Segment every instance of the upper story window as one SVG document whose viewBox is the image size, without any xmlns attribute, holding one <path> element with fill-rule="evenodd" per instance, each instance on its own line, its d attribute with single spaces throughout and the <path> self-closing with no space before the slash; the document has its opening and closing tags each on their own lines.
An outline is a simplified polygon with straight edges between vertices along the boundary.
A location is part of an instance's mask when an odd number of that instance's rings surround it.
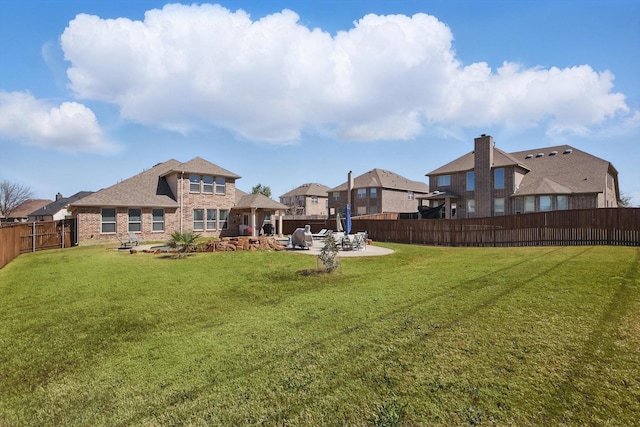
<svg viewBox="0 0 640 427">
<path fill-rule="evenodd" d="M 451 184 L 451 177 L 452 176 L 448 175 L 437 176 L 437 185 L 440 186 L 450 186 Z"/>
<path fill-rule="evenodd" d="M 357 198 L 360 199 L 365 199 L 367 193 L 366 188 L 360 188 L 358 189 L 357 190 Z"/>
<path fill-rule="evenodd" d="M 466 177 L 466 190 L 469 191 L 474 191 L 475 187 L 475 174 L 472 170 L 471 172 L 467 172 Z"/>
<path fill-rule="evenodd" d="M 497 189 L 504 189 L 505 187 L 504 178 L 505 174 L 504 176 L 505 171 L 504 168 L 498 168 L 494 170 L 494 188 Z"/>
<path fill-rule="evenodd" d="M 311 196 L 311 200 L 312 204 L 318 204 L 318 196 Z"/>
<path fill-rule="evenodd" d="M 408 200 L 414 200 L 414 192 L 412 191 L 408 191 L 407 194 Z"/>
<path fill-rule="evenodd" d="M 377 198 L 377 188 L 370 188 L 370 198 L 373 199 Z"/>
<path fill-rule="evenodd" d="M 223 177 L 216 177 L 215 180 L 215 193 L 218 194 L 226 194 L 226 179 Z"/>
<path fill-rule="evenodd" d="M 200 175 L 192 174 L 189 177 L 190 184 L 189 191 L 192 192 L 200 192 Z"/>
<path fill-rule="evenodd" d="M 332 195 L 334 201 L 338 201 L 340 198 L 340 192 L 333 192 Z"/>
<path fill-rule="evenodd" d="M 214 180 L 213 176 L 204 176 L 202 177 L 203 185 L 203 193 L 212 194 L 214 190 Z"/>
</svg>

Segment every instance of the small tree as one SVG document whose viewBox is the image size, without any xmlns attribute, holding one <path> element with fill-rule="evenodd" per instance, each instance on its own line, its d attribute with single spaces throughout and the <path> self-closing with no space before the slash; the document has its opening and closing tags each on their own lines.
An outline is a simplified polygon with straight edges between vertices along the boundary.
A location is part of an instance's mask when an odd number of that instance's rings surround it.
<svg viewBox="0 0 640 427">
<path fill-rule="evenodd" d="M 23 202 L 33 197 L 33 194 L 30 188 L 26 186 L 4 180 L 0 181 L 0 213 L 7 219 L 14 210 Z"/>
<path fill-rule="evenodd" d="M 318 258 L 323 265 L 325 269 L 325 271 L 329 273 L 333 271 L 338 267 L 339 263 L 336 257 L 339 249 L 336 241 L 332 234 L 330 234 L 325 237 L 325 243 Z"/>
<path fill-rule="evenodd" d="M 171 235 L 171 239 L 167 242 L 167 246 L 178 250 L 177 253 L 176 258 L 182 258 L 186 257 L 186 253 L 194 251 L 196 247 L 196 242 L 200 235 L 192 232 L 186 232 L 182 233 L 178 231 L 174 231 Z"/>
<path fill-rule="evenodd" d="M 269 198 L 271 198 L 271 190 L 269 186 L 264 186 L 260 183 L 258 184 L 252 188 L 252 194 L 261 194 Z"/>
</svg>

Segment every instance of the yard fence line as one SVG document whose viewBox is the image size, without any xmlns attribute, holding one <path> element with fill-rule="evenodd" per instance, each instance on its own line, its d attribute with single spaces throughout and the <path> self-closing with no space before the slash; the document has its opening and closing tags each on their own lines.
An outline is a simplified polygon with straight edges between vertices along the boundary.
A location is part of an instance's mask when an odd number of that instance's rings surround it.
<svg viewBox="0 0 640 427">
<path fill-rule="evenodd" d="M 610 245 L 640 246 L 640 208 L 601 208 L 593 209 L 555 211 L 493 217 L 458 219 L 362 219 L 355 216 L 352 221 L 354 231 L 367 231 L 369 237 L 375 241 L 414 244 L 454 246 L 476 246 L 480 247 L 493 246 L 531 246 Z M 285 220 L 283 226 L 285 234 L 290 234 L 297 228 L 309 224 L 313 232 L 318 232 L 321 228 L 336 229 L 336 219 L 322 220 Z"/>
<path fill-rule="evenodd" d="M 8 263 L 22 253 L 33 252 L 46 249 L 63 248 L 71 247 L 77 243 L 75 233 L 76 220 L 66 220 L 62 221 L 52 221 L 34 222 L 3 225 L 0 229 L 0 268 L 4 267 Z"/>
<path fill-rule="evenodd" d="M 609 245 L 640 246 L 640 208 L 604 208 L 594 209 L 555 211 L 495 217 L 459 219 L 369 219 L 357 217 L 352 218 L 353 231 L 366 231 L 370 239 L 382 242 L 453 246 L 536 246 Z M 46 249 L 71 247 L 77 244 L 76 220 L 12 224 L 0 227 L 0 269 L 20 254 Z M 283 234 L 290 234 L 297 229 L 309 224 L 314 233 L 324 228 L 336 230 L 336 219 L 302 219 L 290 220 L 284 219 L 283 224 Z"/>
</svg>

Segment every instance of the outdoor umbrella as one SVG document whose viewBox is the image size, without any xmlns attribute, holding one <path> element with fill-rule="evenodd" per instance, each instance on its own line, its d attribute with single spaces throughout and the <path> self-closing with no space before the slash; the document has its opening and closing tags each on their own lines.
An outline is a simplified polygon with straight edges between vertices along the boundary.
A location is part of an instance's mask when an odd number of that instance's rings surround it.
<svg viewBox="0 0 640 427">
<path fill-rule="evenodd" d="M 338 212 L 336 215 L 336 232 L 342 232 L 343 230 L 342 224 L 341 221 L 340 215 Z"/>
<path fill-rule="evenodd" d="M 350 234 L 352 228 L 351 211 L 350 205 L 346 205 L 346 227 L 345 232 L 347 235 Z"/>
</svg>

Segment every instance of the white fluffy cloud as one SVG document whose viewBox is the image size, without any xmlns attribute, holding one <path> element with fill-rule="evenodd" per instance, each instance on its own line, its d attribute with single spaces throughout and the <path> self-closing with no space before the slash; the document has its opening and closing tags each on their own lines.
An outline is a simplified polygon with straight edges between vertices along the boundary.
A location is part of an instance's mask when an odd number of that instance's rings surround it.
<svg viewBox="0 0 640 427">
<path fill-rule="evenodd" d="M 346 140 L 409 139 L 420 133 L 425 126 L 473 126 L 502 125 L 520 129 L 546 124 L 552 133 L 582 133 L 627 110 L 624 95 L 612 92 L 613 75 L 607 71 L 599 73 L 587 65 L 564 69 L 523 68 L 510 62 L 493 72 L 484 62 L 465 66 L 456 59 L 449 27 L 427 14 L 382 16 L 366 15 L 350 29 L 334 35 L 302 26 L 296 13 L 286 10 L 254 21 L 243 11 L 232 12 L 219 5 L 170 5 L 146 12 L 144 21 L 102 19 L 92 15 L 78 15 L 65 30 L 61 38 L 65 58 L 72 64 L 67 72 L 73 92 L 80 98 L 104 101 L 118 105 L 124 119 L 184 132 L 212 125 L 230 129 L 247 138 L 268 141 L 289 141 L 297 139 L 305 128 L 327 127 Z"/>
<path fill-rule="evenodd" d="M 104 139 L 102 131 L 93 112 L 84 105 L 74 102 L 64 102 L 58 107 L 50 105 L 46 102 L 37 99 L 28 92 L 10 92 L 0 91 L 0 136 L 21 141 L 27 144 L 64 151 L 76 152 L 81 151 L 90 152 L 110 150 L 114 148 Z"/>
</svg>

